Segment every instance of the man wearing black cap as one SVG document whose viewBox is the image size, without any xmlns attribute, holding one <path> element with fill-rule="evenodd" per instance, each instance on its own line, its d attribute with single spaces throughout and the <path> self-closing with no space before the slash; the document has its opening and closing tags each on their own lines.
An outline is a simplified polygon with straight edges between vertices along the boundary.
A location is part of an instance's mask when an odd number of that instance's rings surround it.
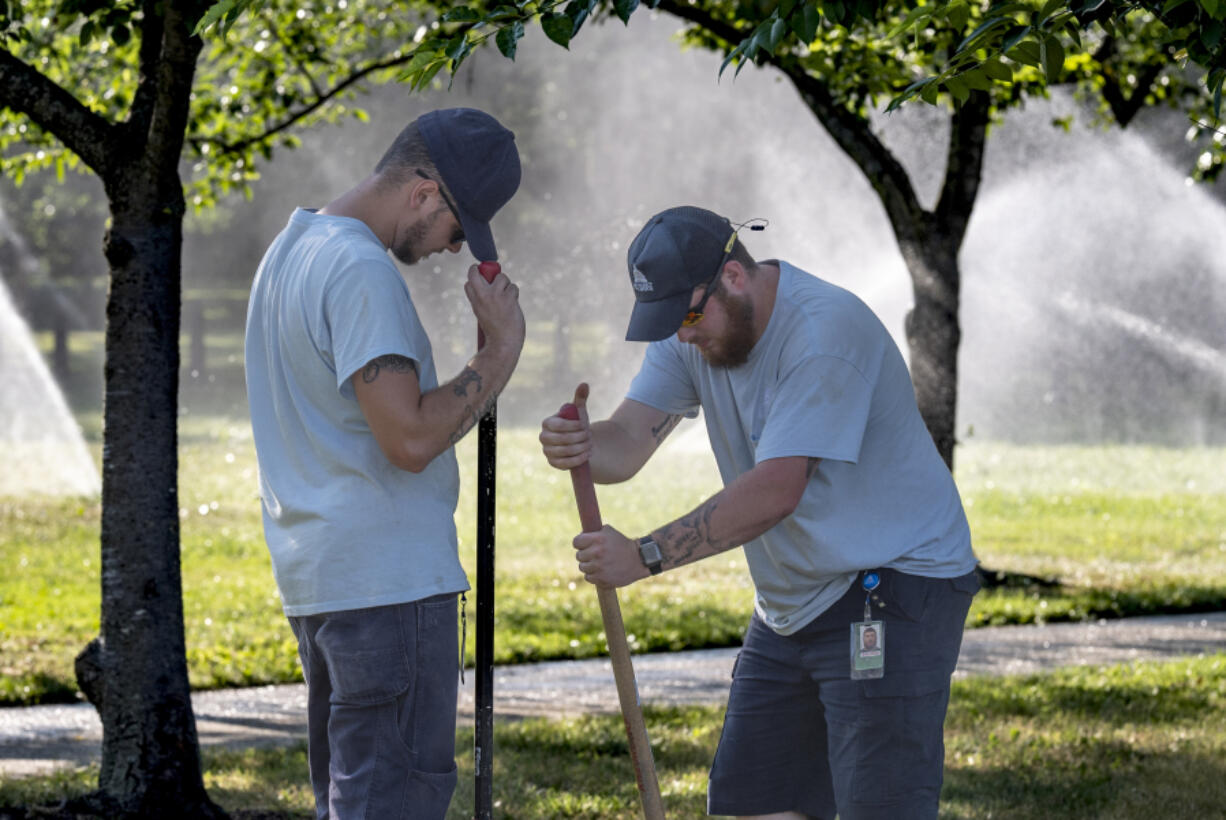
<svg viewBox="0 0 1226 820">
<path fill-rule="evenodd" d="M 456 784 L 454 749 L 457 690 L 457 596 L 470 587 L 458 558 L 454 516 L 460 483 L 453 446 L 494 403 L 517 363 L 526 330 L 516 287 L 501 273 L 488 284 L 474 265 L 468 269 L 465 292 L 486 344 L 451 382 L 438 384 L 431 348 L 404 280 L 386 251 L 408 264 L 467 242 L 478 261 L 497 259 L 489 221 L 519 187 L 520 165 L 513 135 L 489 115 L 470 109 L 448 109 L 423 114 L 401 133 L 369 177 L 319 210 L 298 209 L 265 254 L 254 280 L 248 311 L 245 353 L 247 384 L 258 460 L 265 535 L 284 609 L 295 633 L 307 686 L 310 772 L 319 818 L 443 818 Z"/>
<path fill-rule="evenodd" d="M 725 488 L 693 511 L 639 538 L 629 538 L 611 526 L 574 538 L 578 566 L 589 582 L 616 588 L 742 545 L 756 590 L 754 611 L 735 667 L 725 724 L 711 772 L 707 806 L 711 814 L 779 818 L 935 818 L 942 779 L 944 714 L 967 611 L 978 584 L 969 533 L 958 492 L 920 417 L 904 360 L 883 325 L 858 298 L 781 260 L 754 261 L 727 220 L 701 208 L 679 206 L 651 217 L 628 250 L 628 272 L 636 300 L 626 339 L 651 343 L 626 398 L 608 420 L 588 424 L 585 384 L 575 392 L 581 420 L 545 419 L 540 439 L 550 465 L 566 470 L 588 461 L 595 481 L 612 484 L 635 476 L 678 422 L 701 409 Z M 871 649 L 858 639 L 868 629 L 877 637 Z"/>
</svg>

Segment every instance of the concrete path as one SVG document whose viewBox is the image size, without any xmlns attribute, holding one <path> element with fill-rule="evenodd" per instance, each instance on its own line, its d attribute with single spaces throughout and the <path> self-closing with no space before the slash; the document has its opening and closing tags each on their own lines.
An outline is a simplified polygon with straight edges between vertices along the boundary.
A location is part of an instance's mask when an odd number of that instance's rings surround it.
<svg viewBox="0 0 1226 820">
<path fill-rule="evenodd" d="M 1226 651 L 1226 616 L 1225 612 L 1202 615 L 1153 617 L 1034 627 L 997 627 L 967 630 L 955 677 L 1038 673 L 1064 666 L 1092 664 L 1111 665 L 1140 660 L 1164 660 Z M 99 758 L 101 727 L 93 706 L 83 704 L 0 709 L 0 777 L 20 777 L 89 764 Z M 608 659 L 499 667 L 495 671 L 495 714 L 497 720 L 618 711 L 618 702 Z M 193 701 L 201 743 L 234 747 L 291 743 L 305 738 L 305 688 L 300 684 L 195 693 Z M 736 649 L 636 655 L 634 665 L 641 702 L 655 704 L 719 704 L 725 700 Z M 471 724 L 473 712 L 473 675 L 468 673 L 459 698 L 460 719 Z"/>
</svg>

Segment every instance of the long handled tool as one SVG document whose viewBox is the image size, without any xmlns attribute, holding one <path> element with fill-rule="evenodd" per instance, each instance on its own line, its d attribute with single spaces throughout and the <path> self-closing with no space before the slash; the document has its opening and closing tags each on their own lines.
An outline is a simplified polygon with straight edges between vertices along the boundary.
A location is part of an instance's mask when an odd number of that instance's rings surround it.
<svg viewBox="0 0 1226 820">
<path fill-rule="evenodd" d="M 475 794 L 474 806 L 476 820 L 490 820 L 492 813 L 493 715 L 493 644 L 494 620 L 495 512 L 497 414 L 494 405 L 478 423 L 477 560 L 477 604 L 476 608 L 474 750 Z M 487 282 L 492 282 L 501 270 L 498 262 L 481 262 L 477 268 Z M 484 346 L 484 335 L 478 327 L 478 349 Z"/>
<path fill-rule="evenodd" d="M 596 586 L 597 593 L 617 691 L 628 739 L 644 816 L 648 820 L 663 820 L 664 814 L 653 758 L 638 695 L 634 672 L 616 590 L 610 587 Z M 603 527 L 589 463 L 584 463 L 570 471 L 583 532 L 597 532 Z M 580 417 L 576 405 L 568 403 L 561 408 L 559 416 L 576 421 Z"/>
</svg>

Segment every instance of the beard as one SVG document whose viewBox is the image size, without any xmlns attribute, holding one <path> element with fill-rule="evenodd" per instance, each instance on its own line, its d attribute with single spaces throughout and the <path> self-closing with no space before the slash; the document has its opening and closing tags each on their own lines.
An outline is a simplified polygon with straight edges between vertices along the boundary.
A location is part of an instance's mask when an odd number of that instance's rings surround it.
<svg viewBox="0 0 1226 820">
<path fill-rule="evenodd" d="M 405 234 L 397 243 L 390 248 L 394 256 L 405 265 L 412 265 L 417 263 L 423 255 L 423 244 L 426 236 L 437 221 L 442 213 L 447 210 L 445 206 L 440 206 L 440 208 L 410 225 Z"/>
<path fill-rule="evenodd" d="M 710 366 L 733 369 L 746 363 L 756 341 L 753 328 L 754 307 L 749 298 L 733 295 L 722 290 L 712 295 L 724 306 L 727 317 L 727 328 L 723 337 L 713 342 L 709 350 L 699 350 Z"/>
</svg>

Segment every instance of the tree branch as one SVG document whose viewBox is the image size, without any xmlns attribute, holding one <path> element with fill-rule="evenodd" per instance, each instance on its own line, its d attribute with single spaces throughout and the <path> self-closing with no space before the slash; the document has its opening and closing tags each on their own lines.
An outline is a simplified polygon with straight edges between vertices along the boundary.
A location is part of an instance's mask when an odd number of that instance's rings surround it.
<svg viewBox="0 0 1226 820">
<path fill-rule="evenodd" d="M 808 72 L 792 56 L 772 54 L 766 60 L 787 76 L 813 114 L 844 152 L 857 164 L 877 193 L 900 240 L 914 234 L 914 227 L 922 221 L 924 213 L 905 168 L 872 131 L 868 121 L 837 102 L 826 82 Z M 704 29 L 730 45 L 740 42 L 750 33 L 730 23 L 716 19 L 707 9 L 688 4 L 682 0 L 660 0 L 658 8 Z"/>
<path fill-rule="evenodd" d="M 0 48 L 0 105 L 27 116 L 43 130 L 53 135 L 101 177 L 111 167 L 114 160 L 110 147 L 115 134 L 115 126 L 80 103 L 73 95 L 4 48 Z"/>
<path fill-rule="evenodd" d="M 189 143 L 195 148 L 205 145 L 215 146 L 221 155 L 240 153 L 254 145 L 265 142 L 279 133 L 288 129 L 323 106 L 353 85 L 375 72 L 407 63 L 414 57 L 414 51 L 399 56 L 376 62 L 356 71 L 303 107 L 290 113 L 286 118 L 256 135 L 229 144 L 213 138 L 190 138 Z"/>
<path fill-rule="evenodd" d="M 934 212 L 940 229 L 948 236 L 956 237 L 959 245 L 964 237 L 982 179 L 982 168 L 986 143 L 986 133 L 991 107 L 988 95 L 981 91 L 973 91 L 968 100 L 957 108 L 952 117 L 944 184 Z"/>
<path fill-rule="evenodd" d="M 1114 58 L 1120 57 L 1115 38 L 1106 36 L 1093 55 L 1094 60 L 1100 65 L 1103 79 L 1102 94 L 1119 126 L 1125 129 L 1145 105 L 1145 99 L 1167 64 L 1165 61 L 1150 63 L 1144 66 L 1130 95 L 1125 97 L 1121 79 L 1113 63 Z M 1166 54 L 1167 50 L 1159 47 L 1159 54 Z"/>
</svg>

